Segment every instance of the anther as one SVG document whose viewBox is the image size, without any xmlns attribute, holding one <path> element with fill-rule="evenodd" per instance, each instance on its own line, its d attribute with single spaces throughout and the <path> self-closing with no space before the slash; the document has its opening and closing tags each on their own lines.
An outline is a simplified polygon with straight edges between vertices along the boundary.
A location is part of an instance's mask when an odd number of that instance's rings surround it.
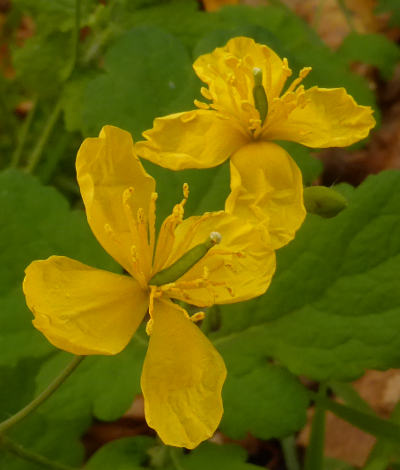
<svg viewBox="0 0 400 470">
<path fill-rule="evenodd" d="M 189 185 L 186 183 L 184 183 L 183 186 L 183 195 L 185 199 L 188 199 L 189 195 Z"/>
<path fill-rule="evenodd" d="M 190 320 L 195 323 L 200 321 L 204 319 L 205 317 L 205 313 L 202 311 L 198 312 L 197 312 L 190 317 Z"/>
</svg>

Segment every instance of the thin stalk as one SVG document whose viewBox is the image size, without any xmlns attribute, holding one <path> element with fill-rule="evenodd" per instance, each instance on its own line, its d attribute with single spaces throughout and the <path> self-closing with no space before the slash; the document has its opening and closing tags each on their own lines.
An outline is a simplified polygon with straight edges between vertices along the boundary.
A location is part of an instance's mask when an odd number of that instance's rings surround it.
<svg viewBox="0 0 400 470">
<path fill-rule="evenodd" d="M 337 2 L 344 15 L 350 30 L 353 31 L 355 31 L 355 27 L 352 15 L 345 2 L 345 0 L 337 0 Z"/>
<path fill-rule="evenodd" d="M 28 158 L 28 162 L 26 166 L 26 170 L 29 174 L 33 172 L 39 162 L 45 146 L 58 119 L 62 109 L 62 95 L 56 103 L 55 107 L 53 109 L 33 150 Z M 80 0 L 75 0 L 75 23 L 73 41 L 72 54 L 69 67 L 64 77 L 64 81 L 68 80 L 75 68 L 78 56 L 80 27 Z"/>
<path fill-rule="evenodd" d="M 388 439 L 394 442 L 398 443 L 400 439 L 400 425 L 392 421 L 379 418 L 378 416 L 369 413 L 365 413 L 353 408 L 338 403 L 326 397 L 319 397 L 317 394 L 311 393 L 311 395 L 321 407 L 325 408 L 344 420 L 366 432 L 380 438 Z"/>
<path fill-rule="evenodd" d="M 75 0 L 75 16 L 73 36 L 72 57 L 71 55 L 70 64 L 68 70 L 66 74 L 66 80 L 70 77 L 75 67 L 77 61 L 78 55 L 79 46 L 80 32 L 80 23 L 81 9 L 80 0 Z"/>
<path fill-rule="evenodd" d="M 325 433 L 325 407 L 317 400 L 315 404 L 315 410 L 312 422 L 310 441 L 306 453 L 304 470 L 319 470 L 323 468 L 324 447 Z M 326 395 L 327 388 L 325 384 L 320 384 L 319 390 L 317 396 L 319 399 L 323 399 Z"/>
<path fill-rule="evenodd" d="M 169 453 L 171 461 L 176 470 L 185 470 L 183 466 L 181 464 L 177 455 L 177 449 L 172 447 L 169 447 Z"/>
<path fill-rule="evenodd" d="M 86 356 L 75 356 L 69 364 L 65 368 L 56 378 L 53 382 L 49 384 L 47 388 L 43 391 L 27 405 L 18 412 L 6 420 L 0 423 L 0 433 L 4 432 L 16 424 L 23 419 L 32 412 L 55 392 L 71 374 L 77 367 Z"/>
<path fill-rule="evenodd" d="M 300 470 L 300 466 L 297 455 L 296 450 L 296 446 L 295 437 L 292 435 L 280 440 L 282 450 L 284 457 L 287 470 Z"/>
<path fill-rule="evenodd" d="M 375 445 L 369 454 L 367 462 L 362 470 L 386 470 L 389 466 L 392 460 L 394 460 L 399 454 L 398 443 L 382 438 L 378 439 Z M 400 423 L 400 401 L 396 406 L 391 415 L 390 420 L 398 424 Z"/>
<path fill-rule="evenodd" d="M 38 464 L 48 469 L 53 470 L 79 470 L 72 467 L 68 466 L 51 460 L 41 455 L 26 449 L 24 447 L 5 436 L 0 434 L 0 447 L 24 460 Z"/>
<path fill-rule="evenodd" d="M 61 112 L 61 99 L 59 99 L 56 104 L 46 123 L 44 128 L 33 150 L 28 158 L 28 162 L 25 169 L 28 173 L 32 173 L 36 167 L 40 160 L 43 150 L 54 127 L 58 119 Z"/>
<path fill-rule="evenodd" d="M 318 31 L 320 24 L 321 21 L 323 8 L 324 8 L 325 0 L 319 0 L 314 18 L 313 22 L 313 26 L 316 31 Z"/>
<path fill-rule="evenodd" d="M 22 153 L 31 124 L 36 110 L 37 102 L 37 98 L 35 98 L 32 103 L 32 107 L 30 111 L 24 121 L 19 132 L 17 145 L 12 155 L 10 165 L 11 168 L 16 168 L 20 161 Z"/>
</svg>

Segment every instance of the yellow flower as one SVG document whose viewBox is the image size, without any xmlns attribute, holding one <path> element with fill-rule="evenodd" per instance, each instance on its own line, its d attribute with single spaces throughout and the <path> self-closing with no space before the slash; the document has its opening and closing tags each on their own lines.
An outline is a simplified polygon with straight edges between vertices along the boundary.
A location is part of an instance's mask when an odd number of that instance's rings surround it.
<svg viewBox="0 0 400 470">
<path fill-rule="evenodd" d="M 138 142 L 136 148 L 138 155 L 157 164 L 174 170 L 212 167 L 220 164 L 230 157 L 231 177 L 231 193 L 226 203 L 226 210 L 238 214 L 247 219 L 254 218 L 267 226 L 276 249 L 292 239 L 305 216 L 302 194 L 302 177 L 297 165 L 283 148 L 271 141 L 276 140 L 289 140 L 314 148 L 349 145 L 367 136 L 369 131 L 375 124 L 370 107 L 359 106 L 343 88 L 327 89 L 315 87 L 305 90 L 301 82 L 310 71 L 309 67 L 302 69 L 298 78 L 285 88 L 285 84 L 291 73 L 286 59 L 281 59 L 267 46 L 258 44 L 246 37 L 237 37 L 229 41 L 225 47 L 216 49 L 211 53 L 200 56 L 193 65 L 195 72 L 209 87 L 200 89 L 202 94 L 211 104 L 195 101 L 198 110 L 174 114 L 155 119 L 153 128 L 143 133 L 147 141 Z"/>
<path fill-rule="evenodd" d="M 184 198 L 163 222 L 156 241 L 155 224 L 155 205 L 157 197 L 154 179 L 146 173 L 135 154 L 130 134 L 116 127 L 105 126 L 98 137 L 86 139 L 79 150 L 77 158 L 77 176 L 89 224 L 95 236 L 104 248 L 130 275 L 119 275 L 90 267 L 72 259 L 60 256 L 32 262 L 27 268 L 23 286 L 27 304 L 34 315 L 33 325 L 56 347 L 78 355 L 102 354 L 111 355 L 119 353 L 128 343 L 148 310 L 150 315 L 147 331 L 150 335 L 149 345 L 143 368 L 141 383 L 145 401 L 146 420 L 166 444 L 192 448 L 212 435 L 219 423 L 223 412 L 221 390 L 226 374 L 224 362 L 211 343 L 194 323 L 202 314 L 190 318 L 186 311 L 171 299 L 182 301 L 200 307 L 241 301 L 263 294 L 267 288 L 275 268 L 275 252 L 265 244 L 267 234 L 257 230 L 250 224 L 223 211 L 208 213 L 183 220 L 184 205 L 188 196 L 188 186 L 184 185 Z M 218 232 L 222 238 L 220 244 L 214 246 L 185 273 L 163 285 L 156 281 L 165 269 L 182 261 L 191 249 L 202 244 L 212 232 Z M 212 234 L 213 240 L 220 237 Z"/>
</svg>

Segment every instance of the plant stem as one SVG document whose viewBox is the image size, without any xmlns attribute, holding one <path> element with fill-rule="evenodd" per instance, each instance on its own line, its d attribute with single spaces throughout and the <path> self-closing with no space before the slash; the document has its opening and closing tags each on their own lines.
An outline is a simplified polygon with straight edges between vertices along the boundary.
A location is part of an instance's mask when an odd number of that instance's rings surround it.
<svg viewBox="0 0 400 470">
<path fill-rule="evenodd" d="M 350 30 L 353 31 L 355 31 L 354 21 L 353 20 L 351 11 L 350 11 L 345 2 L 345 0 L 337 0 L 338 4 L 344 15 Z"/>
<path fill-rule="evenodd" d="M 40 465 L 46 468 L 53 470 L 78 470 L 74 468 L 57 462 L 52 461 L 41 455 L 33 452 L 24 448 L 24 447 L 10 439 L 4 435 L 0 435 L 0 446 L 9 452 L 23 459 Z"/>
<path fill-rule="evenodd" d="M 172 447 L 168 447 L 169 451 L 169 454 L 174 467 L 175 467 L 176 470 L 185 470 L 182 466 L 177 455 L 177 451 L 178 449 Z"/>
<path fill-rule="evenodd" d="M 281 446 L 283 454 L 285 459 L 285 463 L 288 470 L 300 470 L 300 467 L 296 452 L 296 446 L 295 437 L 292 435 L 285 438 L 281 439 Z"/>
<path fill-rule="evenodd" d="M 26 138 L 34 116 L 36 109 L 37 101 L 38 101 L 36 97 L 32 102 L 32 107 L 30 111 L 25 119 L 19 132 L 17 145 L 12 155 L 10 165 L 11 168 L 16 168 L 20 161 L 22 153 L 23 148 L 25 144 Z"/>
<path fill-rule="evenodd" d="M 43 391 L 27 405 L 18 412 L 6 420 L 0 423 L 0 433 L 2 433 L 10 428 L 16 424 L 23 419 L 33 411 L 56 391 L 76 368 L 85 357 L 86 356 L 75 356 L 73 359 L 65 368 L 56 378 L 53 382 L 49 384 L 47 388 Z"/>
<path fill-rule="evenodd" d="M 41 155 L 50 135 L 53 128 L 57 121 L 61 111 L 61 99 L 59 99 L 56 104 L 53 110 L 48 119 L 36 145 L 28 158 L 28 162 L 26 166 L 26 171 L 31 174 L 36 167 L 40 159 Z"/>
<path fill-rule="evenodd" d="M 73 34 L 73 40 L 72 53 L 68 69 L 65 75 L 65 80 L 67 80 L 71 75 L 75 68 L 78 56 L 79 43 L 80 35 L 80 18 L 81 4 L 80 0 L 75 0 L 75 18 Z"/>
<path fill-rule="evenodd" d="M 317 394 L 311 393 L 311 396 L 324 408 L 332 412 L 337 416 L 368 433 L 378 437 L 385 438 L 398 443 L 400 439 L 400 425 L 392 421 L 380 418 L 373 414 L 369 413 L 365 413 L 358 410 L 333 401 L 326 397 L 319 397 Z"/>
<path fill-rule="evenodd" d="M 28 159 L 28 162 L 26 166 L 26 170 L 28 173 L 32 173 L 40 160 L 43 150 L 58 119 L 62 109 L 62 95 L 58 100 L 49 117 L 39 138 Z M 68 80 L 73 72 L 74 71 L 78 56 L 80 25 L 80 0 L 75 0 L 75 19 L 72 54 L 69 66 L 64 78 L 64 82 Z"/>
<path fill-rule="evenodd" d="M 325 0 L 319 0 L 313 22 L 313 26 L 316 32 L 317 31 L 318 33 L 318 29 L 320 25 L 322 14 L 325 2 Z"/>
<path fill-rule="evenodd" d="M 325 407 L 316 399 L 314 416 L 312 422 L 312 426 L 310 440 L 306 453 L 304 470 L 319 470 L 323 468 L 324 447 L 325 433 Z M 325 384 L 320 384 L 317 396 L 319 400 L 326 396 L 327 388 Z"/>
</svg>

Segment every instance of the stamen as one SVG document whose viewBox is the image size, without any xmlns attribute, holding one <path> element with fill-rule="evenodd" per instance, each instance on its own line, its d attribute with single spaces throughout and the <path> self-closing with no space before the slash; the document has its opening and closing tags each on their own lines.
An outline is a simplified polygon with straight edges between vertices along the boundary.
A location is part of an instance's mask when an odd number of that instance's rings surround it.
<svg viewBox="0 0 400 470">
<path fill-rule="evenodd" d="M 299 77 L 294 80 L 293 81 L 288 88 L 284 94 L 285 95 L 290 93 L 294 91 L 297 87 L 304 79 L 310 72 L 313 69 L 310 67 L 305 67 L 300 71 L 299 76 Z"/>
<path fill-rule="evenodd" d="M 183 199 L 182 203 L 185 204 L 189 196 L 189 185 L 186 183 L 184 183 L 183 186 L 183 191 L 184 201 Z"/>
<path fill-rule="evenodd" d="M 205 313 L 202 311 L 198 312 L 197 312 L 190 317 L 190 320 L 195 323 L 200 321 L 204 319 L 205 317 Z"/>
<path fill-rule="evenodd" d="M 213 99 L 212 96 L 211 92 L 206 88 L 205 87 L 201 87 L 200 91 L 202 95 L 205 99 L 207 99 L 211 101 Z"/>
<path fill-rule="evenodd" d="M 197 115 L 195 111 L 191 112 L 193 113 L 187 113 L 181 116 L 180 119 L 183 123 L 186 123 L 192 121 L 197 118 Z"/>
<path fill-rule="evenodd" d="M 143 208 L 139 208 L 137 211 L 137 232 L 140 252 L 142 255 L 144 265 L 145 273 L 150 276 L 151 266 L 151 256 L 149 243 L 148 238 L 148 232 L 144 214 Z"/>
<path fill-rule="evenodd" d="M 148 215 L 148 223 L 149 237 L 149 241 L 151 256 L 153 257 L 154 252 L 155 240 L 155 234 L 156 212 L 156 203 L 158 196 L 159 195 L 155 192 L 154 191 L 151 195 L 149 206 Z"/>
<path fill-rule="evenodd" d="M 145 330 L 147 335 L 150 336 L 151 336 L 153 328 L 153 324 L 154 322 L 152 318 L 150 318 L 147 323 L 146 326 Z"/>
<path fill-rule="evenodd" d="M 166 262 L 171 252 L 171 250 L 175 240 L 175 228 L 182 222 L 184 213 L 184 207 L 189 195 L 189 185 L 184 182 L 183 189 L 183 197 L 182 201 L 174 206 L 172 213 L 164 221 L 161 227 L 158 239 L 155 255 L 155 263 L 153 267 L 153 272 L 157 272 Z"/>
<path fill-rule="evenodd" d="M 197 108 L 201 109 L 205 109 L 206 110 L 210 108 L 210 105 L 206 103 L 200 101 L 196 99 L 194 100 L 194 104 Z"/>
<path fill-rule="evenodd" d="M 147 288 L 147 280 L 142 268 L 139 260 L 137 254 L 137 249 L 135 245 L 132 245 L 130 249 L 131 254 L 131 258 L 133 270 L 134 270 L 132 274 L 133 276 L 139 283 L 143 288 Z"/>
</svg>

